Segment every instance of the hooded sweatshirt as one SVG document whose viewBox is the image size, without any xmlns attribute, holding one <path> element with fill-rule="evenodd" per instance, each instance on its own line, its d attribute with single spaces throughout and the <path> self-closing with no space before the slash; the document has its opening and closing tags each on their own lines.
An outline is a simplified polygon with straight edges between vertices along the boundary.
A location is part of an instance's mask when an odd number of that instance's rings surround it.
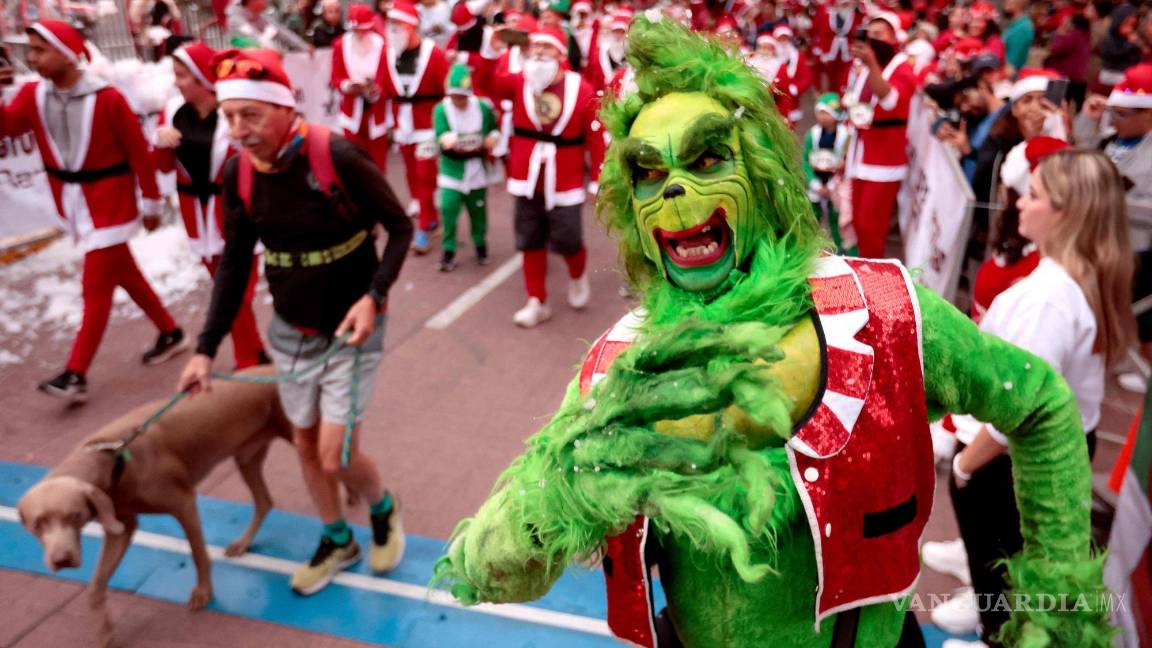
<svg viewBox="0 0 1152 648">
<path fill-rule="evenodd" d="M 1114 71 L 1123 71 L 1140 62 L 1142 54 L 1139 47 L 1120 34 L 1120 26 L 1125 19 L 1136 14 L 1137 10 L 1133 6 L 1125 4 L 1117 7 L 1113 10 L 1108 34 L 1100 45 L 1101 64 L 1103 69 Z"/>
<path fill-rule="evenodd" d="M 81 134 L 85 124 L 84 98 L 106 87 L 109 83 L 85 70 L 76 85 L 68 89 L 59 89 L 48 79 L 41 80 L 46 88 L 44 107 L 44 119 L 45 127 L 60 151 L 60 162 L 67 166 L 67 161 L 74 160 L 82 139 Z"/>
</svg>

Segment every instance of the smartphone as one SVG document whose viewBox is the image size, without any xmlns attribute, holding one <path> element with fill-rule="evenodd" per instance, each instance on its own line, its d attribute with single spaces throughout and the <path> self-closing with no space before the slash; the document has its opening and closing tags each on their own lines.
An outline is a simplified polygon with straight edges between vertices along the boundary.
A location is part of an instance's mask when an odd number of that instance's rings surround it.
<svg viewBox="0 0 1152 648">
<path fill-rule="evenodd" d="M 511 46 L 526 46 L 528 43 L 528 34 L 526 31 L 511 29 L 505 29 L 500 32 L 500 38 L 506 43 Z"/>
<path fill-rule="evenodd" d="M 1047 88 L 1045 92 L 1044 98 L 1055 106 L 1060 107 L 1064 100 L 1068 89 L 1069 80 L 1065 79 L 1048 80 Z"/>
<path fill-rule="evenodd" d="M 867 42 L 868 38 L 868 31 L 866 27 L 860 27 L 856 29 L 854 36 L 854 40 L 858 42 Z"/>
</svg>

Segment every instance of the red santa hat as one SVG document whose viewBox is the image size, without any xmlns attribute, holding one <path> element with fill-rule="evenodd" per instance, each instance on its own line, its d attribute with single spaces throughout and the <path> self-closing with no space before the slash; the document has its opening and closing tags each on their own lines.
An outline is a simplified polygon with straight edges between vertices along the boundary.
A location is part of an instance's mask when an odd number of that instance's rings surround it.
<svg viewBox="0 0 1152 648">
<path fill-rule="evenodd" d="M 363 31 L 372 30 L 375 26 L 375 14 L 369 6 L 360 4 L 356 4 L 349 6 L 347 24 L 349 29 Z"/>
<path fill-rule="evenodd" d="M 565 32 L 558 27 L 539 27 L 529 35 L 529 44 L 535 44 L 540 43 L 550 45 L 558 49 L 563 57 L 568 56 L 567 37 Z M 523 19 L 518 27 L 518 29 L 522 29 Z"/>
<path fill-rule="evenodd" d="M 794 33 L 787 24 L 779 24 L 770 34 L 777 40 L 784 37 L 790 39 L 794 39 Z"/>
<path fill-rule="evenodd" d="M 718 33 L 727 30 L 738 31 L 740 30 L 739 25 L 735 17 L 730 14 L 723 14 L 717 21 L 715 25 L 715 32 Z"/>
<path fill-rule="evenodd" d="M 216 70 L 218 77 L 215 86 L 218 100 L 245 99 L 260 101 L 280 106 L 295 108 L 296 102 L 291 83 L 282 66 L 280 55 L 277 51 L 265 49 L 243 50 L 232 49 L 219 54 L 216 59 Z"/>
<path fill-rule="evenodd" d="M 775 47 L 778 44 L 776 39 L 773 34 L 766 33 L 762 33 L 757 37 L 756 42 L 756 46 L 758 47 L 763 44 L 770 44 Z"/>
<path fill-rule="evenodd" d="M 1127 69 L 1122 80 L 1114 87 L 1107 100 L 1107 105 L 1120 108 L 1147 109 L 1152 108 L 1152 64 L 1138 64 Z"/>
<path fill-rule="evenodd" d="M 85 44 L 85 40 L 81 32 L 68 23 L 57 20 L 42 20 L 32 24 L 25 31 L 30 34 L 36 34 L 45 40 L 55 49 L 66 56 L 72 63 L 79 63 L 82 57 L 87 60 L 91 59 L 90 53 Z"/>
<path fill-rule="evenodd" d="M 420 22 L 419 14 L 415 6 L 411 0 L 395 0 L 391 7 L 387 13 L 387 19 L 408 24 L 414 27 L 418 27 Z"/>
<path fill-rule="evenodd" d="M 1050 80 L 1060 79 L 1061 75 L 1052 70 L 1036 68 L 1022 68 L 1016 81 L 1013 85 L 1009 94 L 1010 100 L 1015 101 L 1029 92 L 1045 91 Z"/>
<path fill-rule="evenodd" d="M 609 31 L 615 31 L 617 30 L 628 31 L 632 17 L 631 15 L 617 11 L 608 18 L 606 26 Z"/>
<path fill-rule="evenodd" d="M 458 30 L 465 30 L 475 25 L 476 17 L 471 11 L 466 2 L 457 2 L 452 8 L 450 16 L 450 20 L 456 26 Z"/>
<path fill-rule="evenodd" d="M 879 11 L 869 16 L 868 23 L 881 21 L 889 25 L 895 36 L 897 43 L 903 43 L 906 38 L 906 33 L 903 28 L 901 19 L 896 13 L 889 11 Z"/>
<path fill-rule="evenodd" d="M 1047 136 L 1036 136 L 1026 142 L 1025 154 L 1029 167 L 1030 171 L 1035 171 L 1042 159 L 1052 154 L 1070 147 L 1069 143 L 1063 140 Z"/>
<path fill-rule="evenodd" d="M 968 60 L 979 54 L 984 48 L 984 43 L 979 38 L 968 36 L 960 39 L 953 45 L 952 50 L 954 55 L 961 60 Z"/>
<path fill-rule="evenodd" d="M 975 3 L 968 8 L 968 12 L 970 16 L 979 16 L 990 20 L 997 18 L 997 9 L 993 4 L 983 1 Z"/>
<path fill-rule="evenodd" d="M 174 51 L 171 56 L 182 63 L 202 85 L 210 89 L 214 89 L 217 78 L 214 62 L 218 52 L 201 42 L 191 42 Z"/>
<path fill-rule="evenodd" d="M 593 11 L 593 7 L 591 3 L 586 0 L 578 0 L 572 3 L 571 10 L 573 14 L 581 12 L 591 14 Z"/>
</svg>

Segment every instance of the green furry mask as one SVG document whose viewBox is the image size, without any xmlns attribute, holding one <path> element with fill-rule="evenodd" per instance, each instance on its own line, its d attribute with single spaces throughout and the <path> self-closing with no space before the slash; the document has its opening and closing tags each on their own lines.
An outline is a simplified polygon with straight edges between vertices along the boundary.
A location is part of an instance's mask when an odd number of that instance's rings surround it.
<svg viewBox="0 0 1152 648">
<path fill-rule="evenodd" d="M 604 106 L 601 117 L 613 139 L 601 175 L 598 214 L 619 241 L 628 278 L 645 293 L 655 281 L 667 281 L 683 290 L 710 295 L 725 289 L 732 271 L 746 266 L 761 240 L 789 238 L 793 244 L 813 253 L 821 244 L 804 190 L 794 137 L 778 114 L 769 89 L 754 70 L 717 43 L 704 39 L 669 21 L 650 22 L 639 17 L 629 33 L 630 53 L 638 91 Z"/>
</svg>

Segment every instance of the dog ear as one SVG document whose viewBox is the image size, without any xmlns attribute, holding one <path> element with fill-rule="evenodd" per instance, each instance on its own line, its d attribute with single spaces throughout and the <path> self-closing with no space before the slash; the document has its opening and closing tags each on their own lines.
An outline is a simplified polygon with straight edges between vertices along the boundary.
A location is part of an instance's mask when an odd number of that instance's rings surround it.
<svg viewBox="0 0 1152 648">
<path fill-rule="evenodd" d="M 112 535 L 119 535 L 125 532 L 124 525 L 116 518 L 113 503 L 106 493 L 89 483 L 85 483 L 84 493 L 90 503 L 96 511 L 96 519 L 103 527 L 106 533 Z"/>
</svg>

